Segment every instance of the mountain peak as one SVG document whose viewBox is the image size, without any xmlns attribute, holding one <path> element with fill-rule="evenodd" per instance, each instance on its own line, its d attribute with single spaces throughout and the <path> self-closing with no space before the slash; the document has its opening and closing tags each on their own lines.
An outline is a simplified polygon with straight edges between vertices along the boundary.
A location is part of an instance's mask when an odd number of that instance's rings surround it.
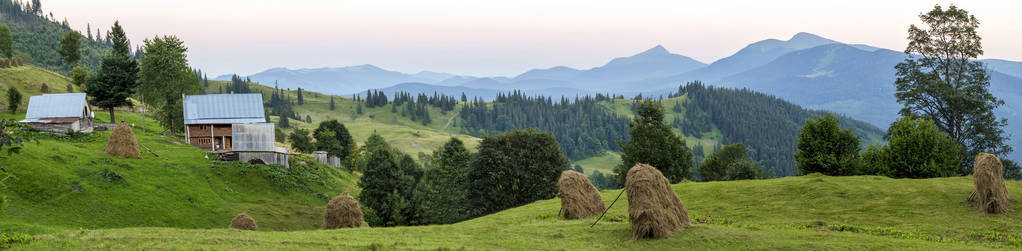
<svg viewBox="0 0 1022 251">
<path fill-rule="evenodd" d="M 799 42 L 826 43 L 834 42 L 834 41 L 814 34 L 806 32 L 799 32 L 790 38 L 787 42 Z"/>
<path fill-rule="evenodd" d="M 663 55 L 670 54 L 670 52 L 665 49 L 662 45 L 656 45 L 656 46 L 643 52 L 637 55 Z"/>
</svg>

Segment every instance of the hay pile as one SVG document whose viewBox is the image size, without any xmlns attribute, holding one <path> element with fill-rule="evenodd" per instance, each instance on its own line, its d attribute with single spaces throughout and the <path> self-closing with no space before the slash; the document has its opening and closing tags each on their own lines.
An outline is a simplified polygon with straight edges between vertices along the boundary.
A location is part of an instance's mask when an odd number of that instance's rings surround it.
<svg viewBox="0 0 1022 251">
<path fill-rule="evenodd" d="M 368 225 L 364 220 L 363 215 L 358 202 L 346 192 L 335 197 L 327 204 L 326 209 L 323 226 L 324 229 L 351 228 L 364 227 L 368 227 Z"/>
<path fill-rule="evenodd" d="M 629 207 L 629 219 L 632 225 L 632 239 L 655 238 L 669 237 L 673 232 L 681 230 L 690 226 L 690 221 L 687 210 L 670 185 L 669 181 L 660 171 L 653 167 L 645 164 L 638 164 L 629 170 L 625 186 Z"/>
<path fill-rule="evenodd" d="M 582 173 L 569 170 L 562 172 L 557 184 L 559 189 L 557 195 L 561 201 L 561 208 L 562 216 L 566 219 L 579 219 L 599 215 L 605 208 L 605 204 L 599 192 Z"/>
<path fill-rule="evenodd" d="M 257 225 L 254 219 L 250 216 L 244 213 L 241 213 L 232 219 L 230 226 L 232 228 L 242 230 L 249 230 L 253 231 L 257 230 Z"/>
<path fill-rule="evenodd" d="M 125 123 L 121 121 L 112 132 L 106 146 L 105 153 L 111 156 L 126 158 L 139 158 L 140 156 L 139 145 L 130 127 Z"/>
<path fill-rule="evenodd" d="M 981 212 L 995 214 L 1008 213 L 1011 199 L 1008 195 L 1005 182 L 1003 178 L 1003 167 L 1001 161 L 994 155 L 987 153 L 981 153 L 976 156 L 974 167 L 974 184 L 975 190 L 970 197 L 969 201 L 974 209 Z"/>
</svg>

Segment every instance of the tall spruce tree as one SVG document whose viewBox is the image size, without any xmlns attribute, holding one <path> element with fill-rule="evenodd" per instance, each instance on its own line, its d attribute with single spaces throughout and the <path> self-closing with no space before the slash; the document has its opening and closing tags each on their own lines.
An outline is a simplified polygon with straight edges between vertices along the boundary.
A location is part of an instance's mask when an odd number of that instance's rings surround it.
<svg viewBox="0 0 1022 251">
<path fill-rule="evenodd" d="M 98 72 L 89 76 L 86 81 L 85 86 L 85 91 L 92 99 L 91 104 L 106 109 L 109 113 L 111 123 L 116 123 L 114 108 L 131 104 L 127 99 L 135 90 L 138 80 L 139 67 L 135 59 L 129 56 L 130 43 L 118 21 L 115 21 L 110 33 L 106 38 L 111 39 L 113 49 L 102 59 L 100 68 Z"/>
<path fill-rule="evenodd" d="M 432 153 L 432 167 L 426 170 L 416 188 L 414 196 L 417 209 L 422 224 L 451 224 L 466 219 L 468 215 L 468 200 L 467 195 L 469 182 L 468 175 L 470 169 L 469 164 L 472 155 L 466 148 L 463 142 L 453 137 Z"/>
<path fill-rule="evenodd" d="M 989 92 L 990 75 L 983 63 L 974 59 L 983 54 L 981 39 L 978 34 L 979 20 L 965 10 L 952 5 L 945 9 L 938 5 L 930 11 L 919 15 L 925 26 L 911 25 L 908 30 L 909 43 L 905 52 L 909 57 L 895 66 L 897 78 L 895 84 L 897 101 L 903 105 L 900 115 L 932 120 L 936 126 L 962 146 L 959 175 L 970 175 L 973 158 L 980 151 L 1002 156 L 1012 151 L 1012 147 L 1006 144 L 1008 137 L 1005 133 L 1006 119 L 998 119 L 992 111 L 1005 103 Z"/>
<path fill-rule="evenodd" d="M 685 144 L 684 139 L 673 132 L 671 127 L 664 120 L 663 106 L 659 103 L 649 100 L 643 100 L 638 102 L 636 109 L 636 116 L 630 124 L 628 131 L 631 137 L 629 141 L 619 143 L 622 149 L 621 157 L 622 161 L 614 170 L 615 174 L 614 181 L 617 186 L 623 186 L 628 170 L 637 164 L 648 164 L 658 169 L 673 183 L 679 182 L 685 179 L 693 179 L 693 155 Z"/>
</svg>

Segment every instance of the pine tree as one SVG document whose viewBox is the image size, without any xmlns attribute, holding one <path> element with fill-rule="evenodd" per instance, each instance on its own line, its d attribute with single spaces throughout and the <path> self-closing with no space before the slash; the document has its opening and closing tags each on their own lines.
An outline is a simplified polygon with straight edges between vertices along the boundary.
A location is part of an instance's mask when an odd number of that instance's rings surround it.
<svg viewBox="0 0 1022 251">
<path fill-rule="evenodd" d="M 335 111 L 335 101 L 333 96 L 330 97 L 329 110 L 333 111 L 334 109 Z"/>
<path fill-rule="evenodd" d="M 649 100 L 642 100 L 637 103 L 636 110 L 636 116 L 630 124 L 628 131 L 631 136 L 630 141 L 618 143 L 622 146 L 621 163 L 615 169 L 615 185 L 623 186 L 629 169 L 639 163 L 648 164 L 658 169 L 668 178 L 671 183 L 676 183 L 693 177 L 693 157 L 691 152 L 685 144 L 684 139 L 675 134 L 671 128 L 664 121 L 663 105 Z"/>
</svg>

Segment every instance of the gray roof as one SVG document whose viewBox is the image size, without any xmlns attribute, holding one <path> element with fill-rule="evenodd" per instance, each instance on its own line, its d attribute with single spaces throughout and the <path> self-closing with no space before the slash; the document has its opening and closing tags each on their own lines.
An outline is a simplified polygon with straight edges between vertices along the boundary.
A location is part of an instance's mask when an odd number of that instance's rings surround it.
<svg viewBox="0 0 1022 251">
<path fill-rule="evenodd" d="M 185 96 L 183 101 L 184 107 L 184 121 L 186 125 L 191 124 L 231 124 L 240 123 L 244 124 L 253 123 L 266 123 L 261 93 L 248 93 L 246 94 L 225 94 L 195 95 Z"/>
<path fill-rule="evenodd" d="M 63 94 L 47 94 L 30 97 L 29 104 L 25 119 L 21 122 L 44 122 L 39 119 L 46 118 L 81 118 L 85 116 L 84 111 L 87 106 L 86 97 L 86 93 L 65 93 Z"/>
</svg>

